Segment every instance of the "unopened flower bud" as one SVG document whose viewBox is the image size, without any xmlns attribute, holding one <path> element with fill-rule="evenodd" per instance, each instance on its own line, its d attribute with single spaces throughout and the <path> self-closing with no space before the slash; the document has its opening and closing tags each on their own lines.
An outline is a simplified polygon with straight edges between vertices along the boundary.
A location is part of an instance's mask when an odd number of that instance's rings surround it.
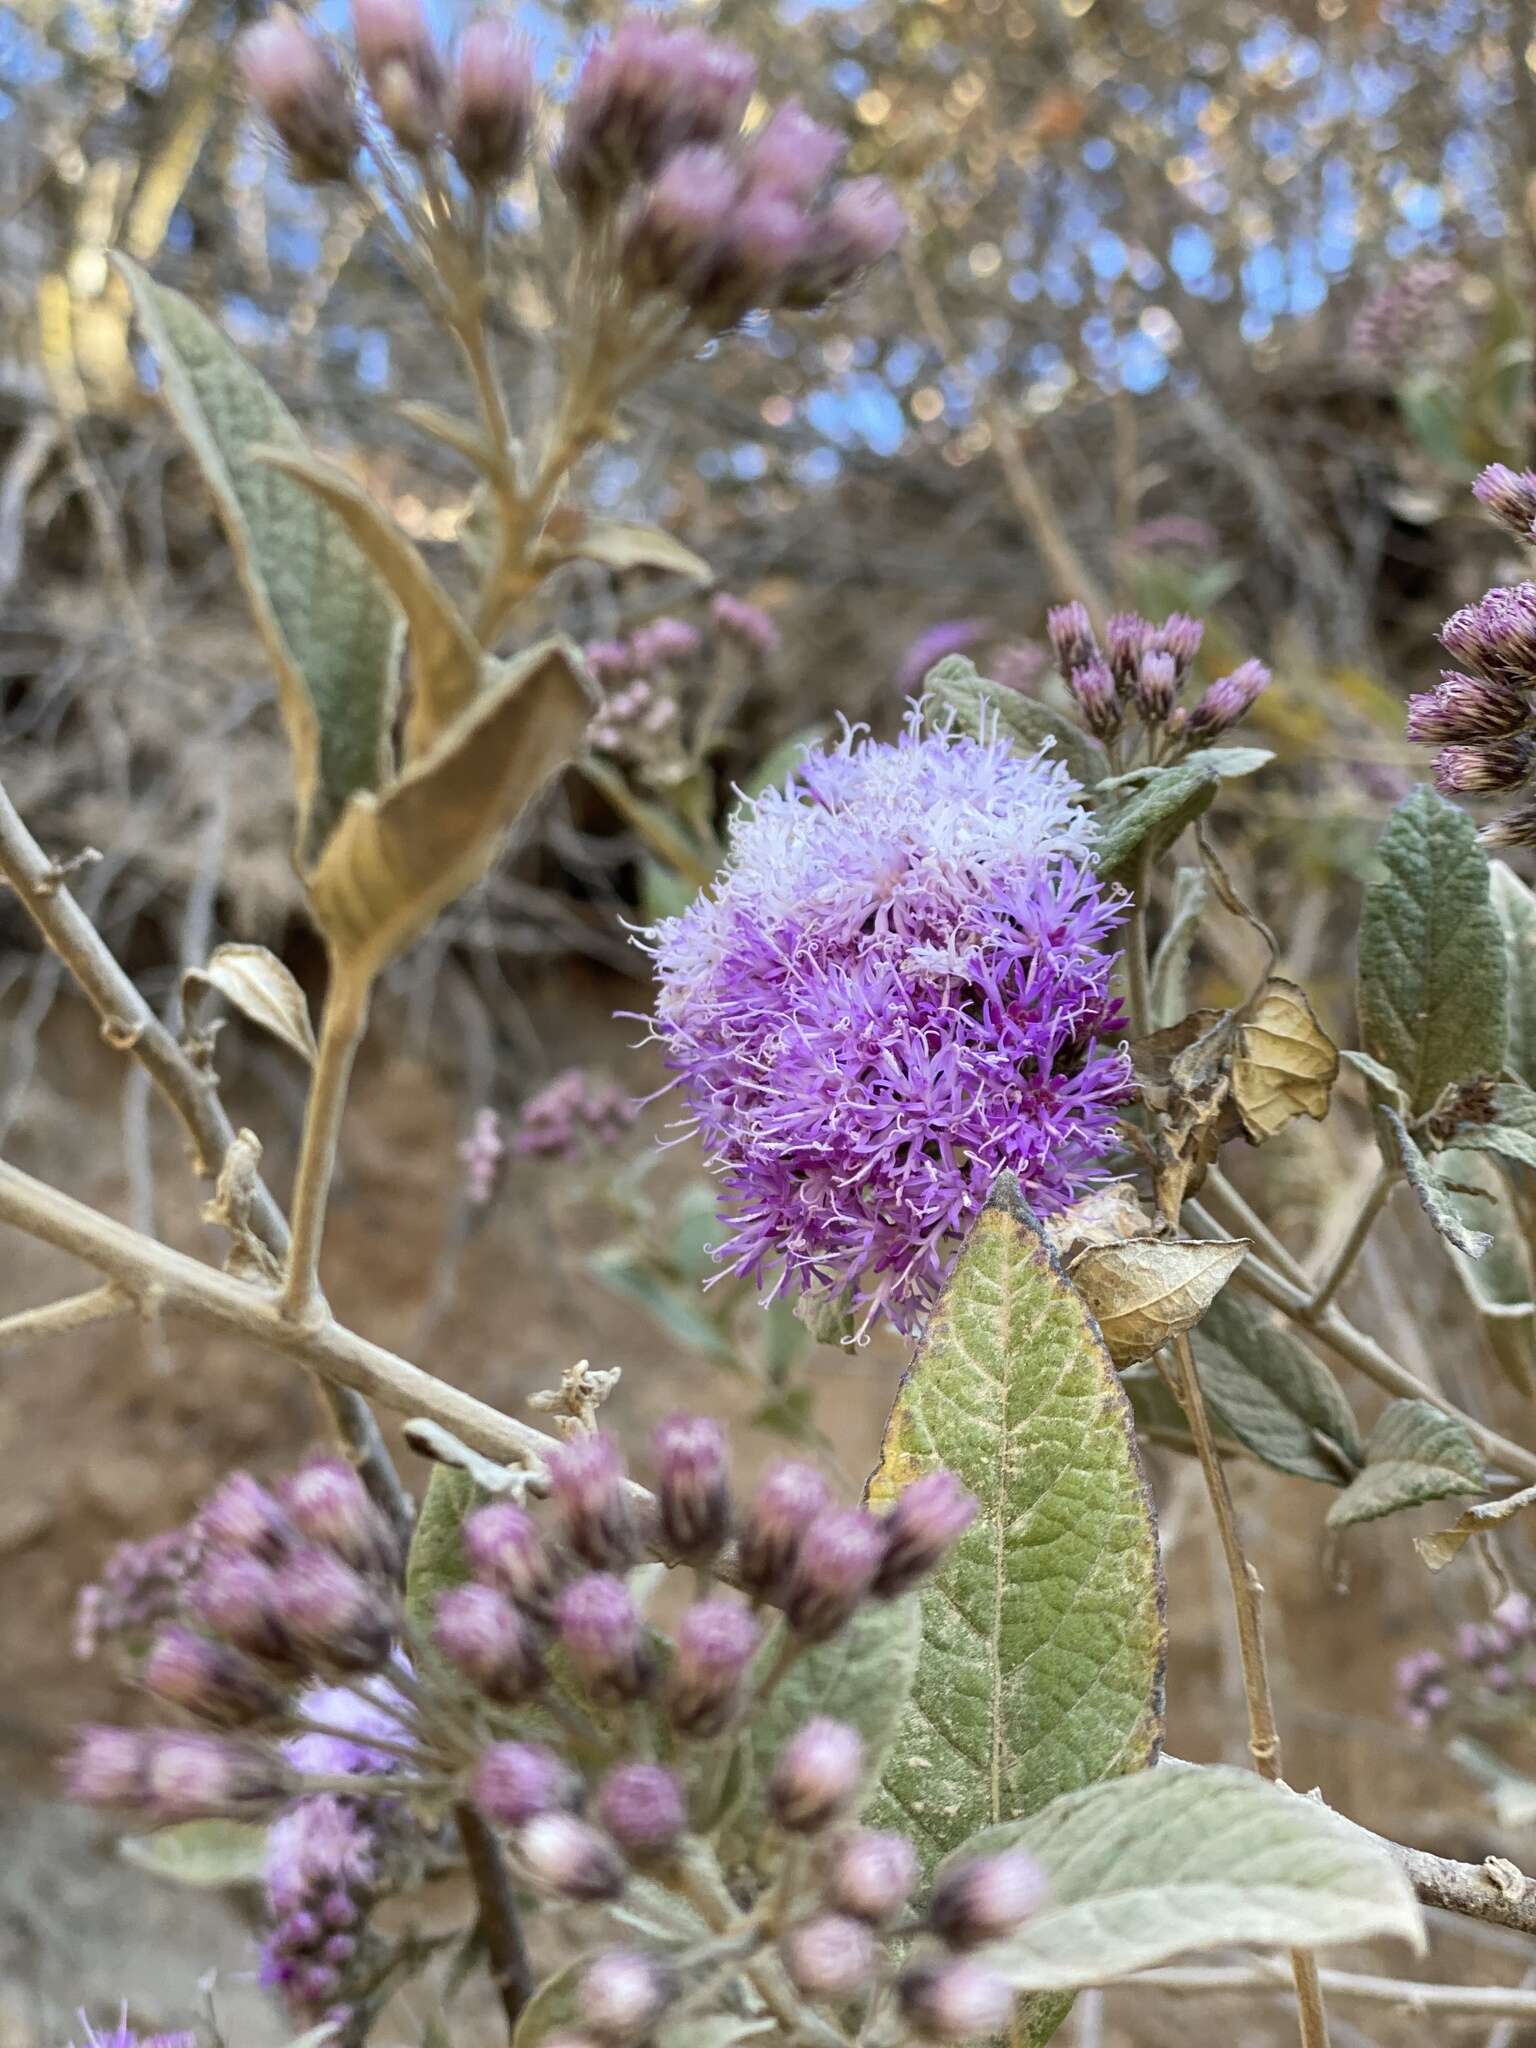
<svg viewBox="0 0 1536 2048">
<path fill-rule="evenodd" d="M 794 1565 L 807 1529 L 828 1503 L 828 1487 L 822 1475 L 812 1466 L 799 1461 L 782 1461 L 770 1469 L 760 1484 L 739 1540 L 740 1581 L 749 1592 L 772 1599 L 781 1594 Z"/>
<path fill-rule="evenodd" d="M 297 1552 L 279 1568 L 275 1578 L 278 1612 L 292 1640 L 313 1659 L 317 1667 L 356 1671 L 376 1669 L 388 1659 L 394 1622 L 390 1605 L 379 1589 L 328 1550 L 311 1547 Z"/>
<path fill-rule="evenodd" d="M 398 1547 L 391 1531 L 356 1470 L 342 1458 L 324 1458 L 313 1461 L 292 1475 L 283 1486 L 282 1500 L 294 1524 L 308 1541 L 331 1549 L 357 1571 L 391 1578 L 399 1568 Z"/>
<path fill-rule="evenodd" d="M 1493 464 L 1483 470 L 1472 486 L 1472 494 L 1497 520 L 1522 540 L 1530 541 L 1536 521 L 1536 471 L 1516 472 L 1502 464 Z"/>
<path fill-rule="evenodd" d="M 1187 729 L 1190 739 L 1197 745 L 1208 743 L 1233 727 L 1247 714 L 1271 680 L 1271 671 L 1261 661 L 1249 659 L 1228 675 L 1213 683 L 1190 711 Z"/>
<path fill-rule="evenodd" d="M 189 1591 L 189 1605 L 200 1620 L 214 1633 L 237 1648 L 271 1662 L 286 1665 L 294 1663 L 297 1649 L 280 1612 L 281 1591 L 276 1570 L 254 1557 L 215 1555 L 207 1560 Z"/>
<path fill-rule="evenodd" d="M 1119 733 L 1123 720 L 1122 708 L 1113 675 L 1107 663 L 1101 659 L 1094 659 L 1084 666 L 1073 669 L 1068 678 L 1069 686 L 1081 710 L 1084 724 L 1091 733 L 1103 740 L 1113 739 Z"/>
<path fill-rule="evenodd" d="M 568 1806 L 579 1792 L 579 1782 L 568 1766 L 546 1748 L 522 1742 L 498 1742 L 486 1748 L 478 1761 L 472 1783 L 473 1803 L 494 1823 L 505 1828 L 520 1828 L 539 1815 Z"/>
<path fill-rule="evenodd" d="M 840 1816 L 857 1795 L 862 1781 L 864 1763 L 863 1744 L 855 1728 L 822 1716 L 805 1723 L 781 1750 L 772 1770 L 767 1791 L 768 1808 L 778 1825 L 794 1833 L 818 1832 Z"/>
<path fill-rule="evenodd" d="M 659 1526 L 662 1541 L 671 1555 L 684 1563 L 701 1564 L 713 1557 L 726 1539 L 730 1520 L 730 1499 L 725 1437 L 720 1425 L 706 1417 L 679 1415 L 664 1421 L 655 1432 Z"/>
<path fill-rule="evenodd" d="M 534 1516 L 510 1502 L 499 1502 L 474 1511 L 461 1526 L 465 1552 L 477 1579 L 504 1592 L 535 1619 L 548 1619 L 556 1586 L 556 1573 Z"/>
<path fill-rule="evenodd" d="M 715 259 L 702 290 L 694 294 L 693 302 L 700 315 L 719 329 L 733 324 L 756 306 L 779 304 L 790 293 L 791 284 L 812 246 L 811 223 L 801 207 L 778 190 L 759 188 L 747 191 L 725 221 Z M 818 300 L 837 286 L 834 282 L 816 294 Z"/>
<path fill-rule="evenodd" d="M 542 1653 L 532 1625 L 497 1589 L 479 1584 L 468 1584 L 447 1590 L 437 1601 L 432 1638 L 443 1657 L 490 1700 L 507 1706 L 523 1701 L 541 1685 L 544 1675 Z"/>
<path fill-rule="evenodd" d="M 1435 690 L 1409 697 L 1406 732 L 1410 741 L 1435 745 L 1502 737 L 1517 732 L 1536 719 L 1536 712 L 1526 698 L 1508 685 L 1446 671 Z"/>
<path fill-rule="evenodd" d="M 531 58 L 526 40 L 505 20 L 485 16 L 470 23 L 462 33 L 455 55 L 447 124 L 448 147 L 469 184 L 486 189 L 508 181 L 522 166 L 534 128 L 535 92 Z"/>
<path fill-rule="evenodd" d="M 786 1619 L 797 1634 L 810 1641 L 825 1641 L 846 1623 L 872 1587 L 885 1555 L 885 1536 L 879 1521 L 862 1508 L 831 1509 L 819 1515 L 806 1532 L 782 1601 Z"/>
<path fill-rule="evenodd" d="M 1162 651 L 1150 651 L 1143 655 L 1137 672 L 1134 693 L 1137 708 L 1149 723 L 1161 723 L 1173 707 L 1177 690 L 1177 672 L 1174 656 Z"/>
<path fill-rule="evenodd" d="M 720 631 L 743 644 L 756 654 L 766 657 L 778 652 L 781 635 L 769 614 L 760 607 L 727 592 L 719 592 L 711 600 L 711 617 Z"/>
<path fill-rule="evenodd" d="M 941 1469 L 914 1480 L 898 1496 L 883 1525 L 885 1553 L 874 1580 L 873 1591 L 884 1598 L 907 1591 L 933 1570 L 976 1518 L 977 1503 L 951 1472 Z"/>
<path fill-rule="evenodd" d="M 1181 685 L 1200 649 L 1205 629 L 1202 622 L 1184 613 L 1173 613 L 1147 632 L 1145 644 L 1147 651 L 1167 654 L 1174 662 L 1176 683 Z"/>
<path fill-rule="evenodd" d="M 865 1920 L 826 1912 L 790 1927 L 780 1942 L 780 1954 L 789 1977 L 799 1991 L 813 1999 L 845 1999 L 866 1988 L 873 1975 L 878 1955 L 876 1940 Z"/>
<path fill-rule="evenodd" d="M 759 1641 L 759 1629 L 748 1611 L 738 1603 L 725 1598 L 712 1598 L 689 1607 L 675 1630 L 675 1653 L 669 1677 L 667 1705 L 671 1721 L 681 1732 L 696 1736 L 712 1736 L 730 1724 L 740 1703 L 744 1678 Z"/>
<path fill-rule="evenodd" d="M 922 1960 L 911 1963 L 899 1974 L 896 1986 L 899 2009 L 907 2025 L 920 2040 L 938 2043 L 961 2042 L 996 2035 L 1006 2026 L 1013 2008 L 1013 1992 L 1006 1979 L 978 1962 L 962 1957 L 941 1960 Z"/>
<path fill-rule="evenodd" d="M 1035 1859 L 1024 1850 L 1009 1850 L 994 1856 L 969 1858 L 953 1863 L 938 1875 L 927 1913 L 928 1926 L 951 1947 L 976 1948 L 1009 1935 L 1038 1908 L 1045 1894 L 1045 1876 Z"/>
<path fill-rule="evenodd" d="M 276 1755 L 261 1747 L 198 1734 L 161 1734 L 151 1739 L 147 1771 L 148 1802 L 167 1820 L 243 1816 L 284 1796 L 292 1787 Z"/>
<path fill-rule="evenodd" d="M 168 1626 L 160 1632 L 140 1672 L 149 1692 L 223 1726 L 243 1726 L 276 1716 L 284 1706 L 283 1696 L 242 1653 L 179 1626 Z"/>
<path fill-rule="evenodd" d="M 86 1805 L 110 1808 L 134 1808 L 142 1805 L 147 1795 L 149 1759 L 153 1738 L 128 1729 L 102 1725 L 80 1727 L 62 1768 L 70 1798 Z"/>
<path fill-rule="evenodd" d="M 880 1926 L 907 1904 L 918 1875 L 918 1857 L 911 1840 L 897 1832 L 854 1831 L 837 1844 L 828 1875 L 827 1900 L 838 1911 Z"/>
<path fill-rule="evenodd" d="M 245 86 L 289 153 L 297 177 L 312 182 L 345 181 L 360 144 L 360 132 L 347 81 L 332 55 L 286 8 L 279 8 L 266 20 L 244 30 L 237 42 L 237 59 Z"/>
<path fill-rule="evenodd" d="M 275 1563 L 292 1548 L 297 1538 L 293 1521 L 277 1497 L 247 1473 L 237 1472 L 228 1476 L 200 1510 L 196 1519 L 197 1531 L 210 1550 L 249 1554 Z"/>
<path fill-rule="evenodd" d="M 680 1782 L 670 1770 L 655 1764 L 639 1763 L 618 1766 L 606 1776 L 598 1793 L 597 1813 L 605 1828 L 633 1861 L 643 1862 L 665 1857 L 673 1850 L 687 1828 L 686 1806 Z"/>
<path fill-rule="evenodd" d="M 612 1438 L 602 1434 L 589 1434 L 572 1439 L 548 1458 L 553 1496 L 563 1515 L 567 1539 L 576 1554 L 596 1571 L 623 1571 L 635 1562 L 639 1548 L 634 1516 L 628 1496 L 623 1458 Z"/>
<path fill-rule="evenodd" d="M 576 1672 L 600 1701 L 616 1701 L 637 1698 L 648 1689 L 655 1675 L 655 1660 L 648 1645 L 642 1620 L 627 1588 L 617 1577 L 593 1573 L 572 1583 L 556 1602 L 556 1624 L 560 1640 Z"/>
<path fill-rule="evenodd" d="M 808 116 L 798 99 L 790 99 L 776 108 L 753 137 L 745 159 L 745 174 L 751 186 L 775 190 L 798 202 L 808 201 L 845 155 L 847 144 L 843 135 Z"/>
<path fill-rule="evenodd" d="M 702 638 L 697 628 L 686 621 L 672 616 L 664 615 L 651 620 L 636 630 L 630 642 L 631 653 L 636 667 L 647 669 L 691 660 L 701 651 Z M 677 1419 L 684 1422 L 703 1419 L 683 1417 Z"/>
<path fill-rule="evenodd" d="M 1434 763 L 1433 779 L 1436 787 L 1447 795 L 1470 795 L 1497 793 L 1518 787 L 1530 771 L 1536 751 L 1536 735 L 1520 733 L 1470 744 L 1444 745 Z"/>
<path fill-rule="evenodd" d="M 1122 612 L 1111 615 L 1105 623 L 1105 656 L 1119 696 L 1123 702 L 1131 697 L 1151 630 L 1147 621 L 1136 613 Z"/>
<path fill-rule="evenodd" d="M 353 28 L 359 63 L 383 118 L 402 147 L 417 154 L 429 149 L 442 124 L 444 84 L 442 65 L 419 0 L 352 0 Z"/>
<path fill-rule="evenodd" d="M 532 1818 L 518 1831 L 517 1848 L 531 1877 L 541 1886 L 563 1898 L 582 1902 L 609 1901 L 619 1896 L 626 1881 L 626 1867 L 615 1845 L 604 1833 L 568 1812 L 552 1808 Z"/>
<path fill-rule="evenodd" d="M 1047 616 L 1047 633 L 1063 676 L 1099 659 L 1099 648 L 1089 613 L 1083 603 L 1075 601 L 1049 609 Z"/>
<path fill-rule="evenodd" d="M 907 229 L 906 213 L 890 188 L 878 177 L 862 177 L 837 186 L 823 210 L 811 220 L 803 254 L 786 280 L 781 293 L 784 303 L 795 308 L 813 308 L 853 283 L 858 276 L 897 248 Z"/>
<path fill-rule="evenodd" d="M 1528 798 L 1481 829 L 1478 835 L 1480 842 L 1486 847 L 1499 848 L 1536 845 L 1536 798 Z"/>
<path fill-rule="evenodd" d="M 1536 687 L 1536 585 L 1528 581 L 1515 586 L 1492 588 L 1474 603 L 1458 610 L 1442 625 L 1440 639 L 1453 658 L 1489 678 L 1523 691 Z"/>
<path fill-rule="evenodd" d="M 675 1972 L 659 1958 L 648 1953 L 614 1949 L 598 1956 L 581 1974 L 575 1987 L 575 2006 L 582 2023 L 603 2042 L 626 2043 L 647 2037 L 680 1990 Z"/>
</svg>

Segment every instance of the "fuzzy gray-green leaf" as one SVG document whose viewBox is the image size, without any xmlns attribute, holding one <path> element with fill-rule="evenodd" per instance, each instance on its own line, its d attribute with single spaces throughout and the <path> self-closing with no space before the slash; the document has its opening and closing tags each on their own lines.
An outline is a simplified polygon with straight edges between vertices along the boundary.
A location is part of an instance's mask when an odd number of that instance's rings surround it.
<svg viewBox="0 0 1536 2048">
<path fill-rule="evenodd" d="M 117 1850 L 124 1860 L 152 1875 L 176 1884 L 203 1889 L 260 1883 L 265 1871 L 267 1830 L 263 1823 L 225 1819 L 206 1819 L 185 1822 L 120 1839 Z"/>
<path fill-rule="evenodd" d="M 1219 771 L 1197 758 L 1157 770 L 1127 799 L 1119 801 L 1113 809 L 1100 813 L 1101 835 L 1094 857 L 1105 880 L 1129 883 L 1143 854 L 1154 863 L 1210 805 L 1219 789 Z"/>
<path fill-rule="evenodd" d="M 465 1518 L 484 1498 L 468 1473 L 454 1466 L 436 1465 L 433 1470 L 413 1532 L 406 1568 L 406 1609 L 410 1618 L 422 1628 L 430 1624 L 439 1594 L 467 1580 L 469 1573 L 460 1531 Z"/>
<path fill-rule="evenodd" d="M 875 1804 L 882 1823 L 905 1829 L 931 1864 L 981 1826 L 1033 1812 L 1058 1794 L 1149 1763 L 1161 1736 L 1164 1639 L 1163 1589 L 1153 1516 L 1124 1393 L 1090 1315 L 1063 1275 L 1010 1175 L 1003 1175 L 968 1237 L 891 1412 L 870 1497 L 885 1501 L 927 1470 L 947 1465 L 980 1500 L 980 1514 L 922 1593 L 923 1639 L 912 1697 L 899 1725 Z"/>
<path fill-rule="evenodd" d="M 1482 1491 L 1485 1484 L 1481 1457 L 1463 1422 L 1426 1402 L 1412 1399 L 1393 1401 L 1378 1420 L 1367 1441 L 1365 1467 L 1329 1510 L 1330 1526 L 1345 1526 L 1378 1518 L 1428 1501 Z"/>
<path fill-rule="evenodd" d="M 1413 1115 L 1429 1111 L 1447 1085 L 1481 1073 L 1498 1074 L 1505 1060 L 1506 982 L 1503 934 L 1489 899 L 1489 866 L 1469 816 L 1427 787 L 1419 787 L 1396 808 L 1377 849 L 1384 875 L 1366 889 L 1359 939 L 1359 1016 L 1365 1051 L 1400 1077 Z"/>
<path fill-rule="evenodd" d="M 1286 1330 L 1230 1289 L 1215 1298 L 1192 1339 L 1203 1388 L 1216 1425 L 1273 1468 L 1332 1485 L 1345 1485 L 1351 1470 L 1362 1464 L 1364 1452 L 1354 1415 L 1333 1373 Z"/>
<path fill-rule="evenodd" d="M 1374 1112 L 1380 1148 L 1386 1161 L 1401 1168 L 1416 1197 L 1435 1229 L 1457 1251 L 1474 1260 L 1483 1256 L 1492 1244 L 1491 1234 L 1468 1224 L 1438 1169 L 1424 1153 L 1402 1117 L 1386 1104 L 1378 1104 Z"/>
<path fill-rule="evenodd" d="M 1507 1058 L 1509 1066 L 1529 1085 L 1536 1089 L 1536 894 L 1501 860 L 1490 865 L 1490 901 L 1504 937 L 1508 988 L 1508 1033 Z"/>
</svg>

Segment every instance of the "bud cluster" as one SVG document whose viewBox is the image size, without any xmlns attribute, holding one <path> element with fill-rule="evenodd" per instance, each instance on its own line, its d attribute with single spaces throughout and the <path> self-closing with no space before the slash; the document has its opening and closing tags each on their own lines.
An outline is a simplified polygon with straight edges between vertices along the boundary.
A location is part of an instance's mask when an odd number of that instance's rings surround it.
<svg viewBox="0 0 1536 2048">
<path fill-rule="evenodd" d="M 617 1085 L 587 1069 L 572 1066 L 525 1100 L 520 1107 L 508 1145 L 514 1155 L 579 1160 L 617 1145 L 635 1120 L 636 1105 Z"/>
<path fill-rule="evenodd" d="M 710 614 L 716 635 L 712 644 L 692 622 L 669 616 L 655 617 L 626 638 L 593 641 L 583 650 L 588 667 L 605 690 L 605 702 L 587 730 L 590 749 L 635 768 L 659 786 L 675 782 L 687 773 L 704 732 L 691 741 L 684 729 L 688 703 L 703 700 L 717 718 L 731 692 L 721 687 L 721 670 L 732 649 L 759 663 L 777 651 L 780 636 L 769 615 L 751 602 L 721 592 L 711 601 Z"/>
<path fill-rule="evenodd" d="M 1529 786 L 1536 766 L 1536 584 L 1528 581 L 1509 587 L 1496 587 L 1452 615 L 1441 628 L 1441 643 L 1461 667 L 1443 672 L 1439 685 L 1408 700 L 1408 739 L 1437 748 L 1434 782 L 1445 795 L 1508 795 L 1525 787 L 1524 797 L 1481 832 L 1488 845 L 1536 845 L 1536 789 Z M 1480 503 L 1513 533 L 1536 544 L 1536 472 L 1517 473 L 1497 464 L 1484 471 L 1472 488 Z"/>
<path fill-rule="evenodd" d="M 1204 636 L 1201 622 L 1177 612 L 1157 624 L 1129 611 L 1112 615 L 1106 623 L 1102 648 L 1086 607 L 1074 601 L 1049 611 L 1046 629 L 1059 666 L 1088 731 L 1108 747 L 1117 767 L 1132 765 L 1125 756 L 1128 717 L 1138 720 L 1148 763 L 1169 763 L 1219 740 L 1245 717 L 1271 679 L 1269 668 L 1252 658 L 1210 684 L 1190 705 L 1181 702 Z"/>
<path fill-rule="evenodd" d="M 1363 366 L 1394 378 L 1414 364 L 1445 353 L 1461 333 L 1461 315 L 1456 293 L 1461 273 L 1455 262 L 1431 258 L 1410 263 L 1398 276 L 1382 286 L 1357 313 L 1349 331 L 1348 350 Z"/>
<path fill-rule="evenodd" d="M 1520 1697 L 1536 1687 L 1536 1610 L 1525 1595 L 1513 1591 L 1498 1603 L 1487 1622 L 1463 1622 L 1457 1630 L 1453 1658 L 1427 1647 L 1399 1659 L 1394 1672 L 1397 1711 L 1408 1726 L 1421 1733 L 1450 1719 L 1485 1722 L 1528 1715 L 1528 1703 Z"/>
</svg>

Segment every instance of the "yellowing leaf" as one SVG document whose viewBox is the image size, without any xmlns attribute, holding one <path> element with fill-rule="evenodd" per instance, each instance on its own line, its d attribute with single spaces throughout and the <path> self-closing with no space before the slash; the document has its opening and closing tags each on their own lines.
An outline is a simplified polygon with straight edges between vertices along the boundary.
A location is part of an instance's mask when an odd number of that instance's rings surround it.
<svg viewBox="0 0 1536 2048">
<path fill-rule="evenodd" d="M 1237 1049 L 1231 1065 L 1232 1094 L 1248 1136 L 1257 1143 L 1273 1135 L 1294 1117 L 1304 1115 L 1320 1120 L 1327 1114 L 1331 1090 L 1339 1069 L 1339 1052 L 1319 1024 L 1304 992 L 1289 981 L 1272 977 L 1245 1011 L 1237 1032 Z"/>
<path fill-rule="evenodd" d="M 572 538 L 556 539 L 547 535 L 540 549 L 540 559 L 562 560 L 587 559 L 619 572 L 641 567 L 658 569 L 704 585 L 714 581 L 714 572 L 707 562 L 661 527 L 620 521 L 588 520 Z"/>
<path fill-rule="evenodd" d="M 431 750 L 377 797 L 368 794 L 351 800 L 319 862 L 306 878 L 314 914 L 339 961 L 362 974 L 373 975 L 489 866 L 501 836 L 551 775 L 574 755 L 591 710 L 591 689 L 574 647 L 552 639 L 507 665 Z"/>
<path fill-rule="evenodd" d="M 1452 1561 L 1470 1537 L 1496 1527 L 1536 1503 L 1536 1486 L 1531 1486 L 1497 1500 L 1478 1503 L 1466 1509 L 1451 1526 L 1414 1540 L 1416 1550 L 1431 1571 L 1439 1571 Z"/>
<path fill-rule="evenodd" d="M 302 990 L 289 969 L 267 948 L 255 945 L 226 944 L 216 948 L 204 967 L 188 969 L 183 978 L 184 1004 L 203 986 L 218 993 L 250 1020 L 274 1035 L 308 1062 L 313 1063 L 317 1049 L 308 1007 Z"/>
<path fill-rule="evenodd" d="M 1142 1239 L 1132 1242 L 1091 1247 L 1074 1260 L 1068 1272 L 1100 1326 L 1108 1351 L 1117 1364 L 1128 1365 L 1150 1356 L 1163 1344 L 1194 1327 L 1246 1254 L 1247 1242 Z"/>
</svg>

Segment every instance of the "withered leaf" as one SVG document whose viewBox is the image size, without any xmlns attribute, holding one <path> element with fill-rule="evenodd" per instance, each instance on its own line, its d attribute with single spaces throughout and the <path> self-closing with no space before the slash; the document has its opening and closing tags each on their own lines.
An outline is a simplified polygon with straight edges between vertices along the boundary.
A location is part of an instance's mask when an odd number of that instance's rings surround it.
<svg viewBox="0 0 1536 2048">
<path fill-rule="evenodd" d="M 1536 1503 L 1536 1486 L 1531 1486 L 1496 1500 L 1478 1503 L 1464 1510 L 1454 1523 L 1448 1527 L 1414 1539 L 1415 1548 L 1428 1568 L 1436 1573 L 1450 1563 L 1470 1537 L 1496 1527 Z"/>
<path fill-rule="evenodd" d="M 1058 1257 L 1067 1263 L 1090 1247 L 1115 1245 L 1150 1235 L 1154 1227 L 1129 1182 L 1120 1180 L 1096 1188 L 1044 1221 L 1045 1231 Z"/>
<path fill-rule="evenodd" d="M 1231 1065 L 1232 1094 L 1247 1135 L 1256 1143 L 1272 1136 L 1294 1117 L 1305 1115 L 1319 1120 L 1326 1116 L 1331 1090 L 1339 1069 L 1339 1052 L 1320 1025 L 1304 992 L 1290 981 L 1272 977 L 1246 1007 L 1237 1031 L 1237 1046 Z"/>
<path fill-rule="evenodd" d="M 264 946 L 231 943 L 218 946 L 202 968 L 188 968 L 183 977 L 183 1006 L 189 1013 L 203 988 L 216 992 L 249 1019 L 281 1040 L 310 1064 L 316 1058 L 316 1043 L 306 999 L 296 979 L 284 963 Z"/>
<path fill-rule="evenodd" d="M 1151 1356 L 1163 1344 L 1193 1328 L 1247 1253 L 1247 1241 L 1143 1240 L 1091 1247 L 1075 1258 L 1067 1271 L 1098 1323 L 1116 1365 L 1131 1364 Z"/>
<path fill-rule="evenodd" d="M 714 581 L 714 573 L 709 563 L 662 528 L 651 525 L 618 521 L 587 519 L 568 539 L 546 534 L 538 557 L 542 564 L 583 558 L 619 572 L 635 568 L 654 568 L 704 585 Z"/>
</svg>

